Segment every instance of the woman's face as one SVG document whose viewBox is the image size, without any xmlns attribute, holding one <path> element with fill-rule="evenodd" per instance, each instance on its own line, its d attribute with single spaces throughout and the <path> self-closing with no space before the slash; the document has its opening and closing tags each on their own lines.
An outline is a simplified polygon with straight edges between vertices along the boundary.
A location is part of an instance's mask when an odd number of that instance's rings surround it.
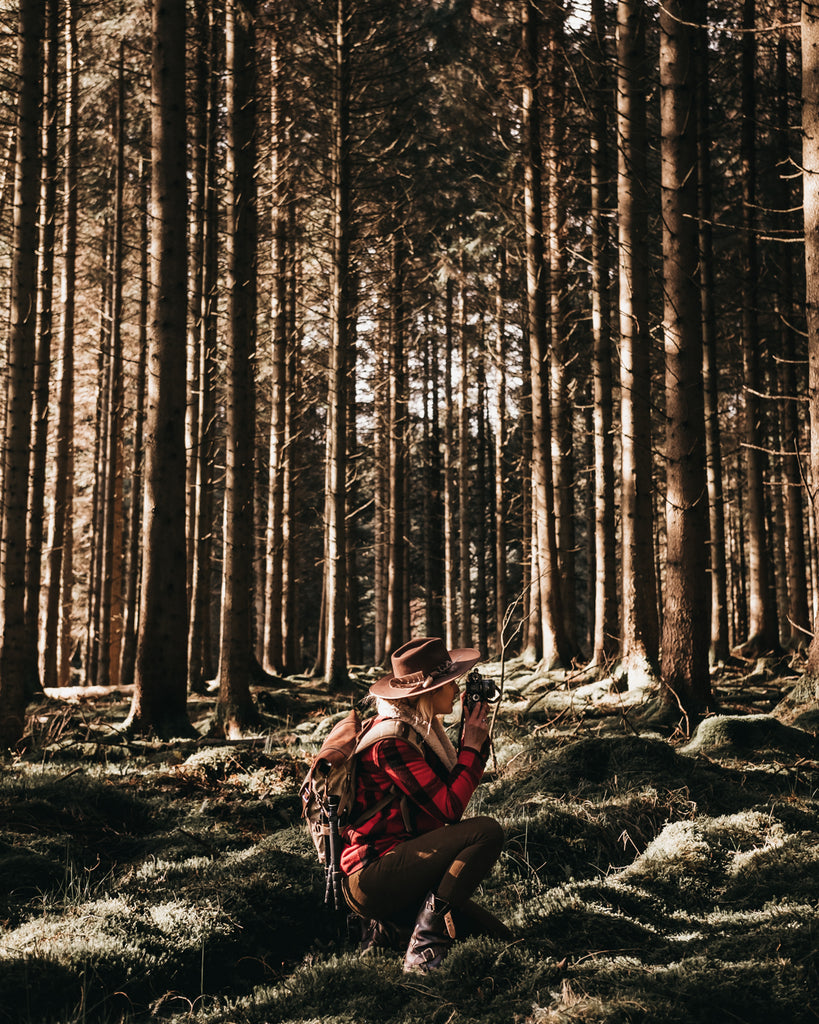
<svg viewBox="0 0 819 1024">
<path fill-rule="evenodd" d="M 433 710 L 436 715 L 447 715 L 452 712 L 455 699 L 459 692 L 459 687 L 457 681 L 451 680 L 450 682 L 438 688 L 434 693 L 434 699 Z"/>
</svg>

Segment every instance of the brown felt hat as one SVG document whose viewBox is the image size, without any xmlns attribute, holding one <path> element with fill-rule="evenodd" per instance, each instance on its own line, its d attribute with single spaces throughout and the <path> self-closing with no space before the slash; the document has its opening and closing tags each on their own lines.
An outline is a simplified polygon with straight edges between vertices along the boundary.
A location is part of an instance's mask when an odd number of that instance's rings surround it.
<svg viewBox="0 0 819 1024">
<path fill-rule="evenodd" d="M 465 673 L 481 660 L 481 653 L 476 649 L 456 649 L 449 652 L 442 638 L 413 638 L 391 654 L 392 671 L 373 684 L 368 691 L 374 696 L 394 699 L 415 697 L 434 690 Z"/>
</svg>

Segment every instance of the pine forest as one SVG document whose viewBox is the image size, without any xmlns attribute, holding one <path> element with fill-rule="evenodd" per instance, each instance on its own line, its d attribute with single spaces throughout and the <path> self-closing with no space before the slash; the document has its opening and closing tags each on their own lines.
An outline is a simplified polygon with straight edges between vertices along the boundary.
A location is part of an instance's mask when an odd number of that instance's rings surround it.
<svg viewBox="0 0 819 1024">
<path fill-rule="evenodd" d="M 0 42 L 0 285 L 3 314 L 0 747 L 14 746 L 23 732 L 26 706 L 41 688 L 134 686 L 127 726 L 132 734 L 185 735 L 188 695 L 215 692 L 222 735 L 240 735 L 255 723 L 251 684 L 308 674 L 341 693 L 361 666 L 381 665 L 409 635 L 442 636 L 449 645 L 650 692 L 689 727 L 715 707 L 710 672 L 733 659 L 800 656 L 809 685 L 819 676 L 819 650 L 810 649 L 819 596 L 819 86 L 819 7 L 765 0 L 576 0 L 214 0 L 3 0 Z"/>
<path fill-rule="evenodd" d="M 819 0 L 276 0 L 0 0 L 0 863 L 0 1024 L 817 1024 L 819 1003 Z"/>
</svg>

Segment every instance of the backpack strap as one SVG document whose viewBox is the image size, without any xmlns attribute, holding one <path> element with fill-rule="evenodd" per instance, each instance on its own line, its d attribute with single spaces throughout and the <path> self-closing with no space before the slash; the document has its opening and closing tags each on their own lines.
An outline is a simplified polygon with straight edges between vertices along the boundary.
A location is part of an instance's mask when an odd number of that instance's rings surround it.
<svg viewBox="0 0 819 1024">
<path fill-rule="evenodd" d="M 385 738 L 401 738 L 415 749 L 422 757 L 424 753 L 424 742 L 419 732 L 407 723 L 398 719 L 388 718 L 378 722 L 372 718 L 373 725 L 365 725 L 358 737 L 354 753 L 357 754 Z"/>
<path fill-rule="evenodd" d="M 375 724 L 367 724 L 361 733 L 353 754 L 357 755 L 383 739 L 390 738 L 401 738 L 424 757 L 423 739 L 417 731 L 407 723 L 397 719 L 385 719 Z M 400 808 L 405 828 L 411 834 L 414 830 L 407 794 L 403 793 L 393 784 L 389 792 L 372 806 L 366 809 L 349 827 L 356 828 L 365 823 L 385 808 L 397 798 L 400 802 Z"/>
</svg>

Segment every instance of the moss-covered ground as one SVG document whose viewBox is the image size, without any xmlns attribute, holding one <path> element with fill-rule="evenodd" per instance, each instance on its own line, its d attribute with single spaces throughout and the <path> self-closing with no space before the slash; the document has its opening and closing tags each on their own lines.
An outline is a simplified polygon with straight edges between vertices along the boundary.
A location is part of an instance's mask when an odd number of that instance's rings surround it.
<svg viewBox="0 0 819 1024">
<path fill-rule="evenodd" d="M 704 722 L 691 740 L 641 718 L 641 695 L 532 673 L 512 663 L 495 726 L 495 758 L 470 810 L 494 815 L 506 829 L 507 847 L 479 897 L 511 926 L 513 941 L 470 939 L 456 945 L 441 971 L 429 976 L 403 975 L 400 954 L 359 956 L 340 921 L 323 908 L 324 879 L 299 815 L 298 787 L 310 756 L 333 722 L 357 697 L 330 700 L 306 680 L 257 693 L 264 723 L 257 737 L 238 742 L 128 742 L 115 727 L 127 715 L 127 695 L 59 697 L 52 693 L 33 707 L 25 752 L 0 764 L 0 1024 L 157 1021 L 209 1024 L 468 1022 L 741 1022 L 761 1024 L 819 1021 L 819 748 L 814 710 L 798 715 L 786 698 L 796 679 L 770 672 L 744 678 L 726 673 L 715 680 L 723 713 Z M 191 717 L 204 734 L 213 705 L 206 697 L 191 705 Z M 361 673 L 358 697 L 369 680 Z"/>
</svg>

